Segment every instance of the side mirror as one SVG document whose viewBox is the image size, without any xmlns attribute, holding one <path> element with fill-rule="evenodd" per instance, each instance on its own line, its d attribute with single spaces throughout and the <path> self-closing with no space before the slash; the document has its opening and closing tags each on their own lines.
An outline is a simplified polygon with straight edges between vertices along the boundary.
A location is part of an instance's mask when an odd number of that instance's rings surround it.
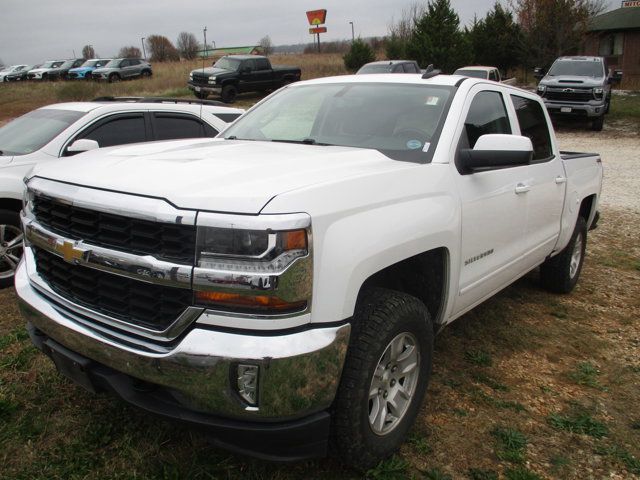
<svg viewBox="0 0 640 480">
<path fill-rule="evenodd" d="M 97 149 L 101 148 L 100 147 L 97 141 L 89 139 L 78 139 L 72 144 L 67 148 L 67 152 L 72 153 L 79 153 Z"/>
<path fill-rule="evenodd" d="M 523 136 L 503 134 L 487 134 L 480 137 L 477 141 L 473 149 L 464 149 L 460 150 L 459 165 L 465 173 L 472 173 L 483 170 L 495 169 L 529 164 L 533 156 L 533 146 L 530 138 Z"/>
<path fill-rule="evenodd" d="M 614 70 L 611 80 L 612 82 L 618 84 L 621 82 L 623 75 L 623 71 L 621 70 Z"/>
<path fill-rule="evenodd" d="M 534 77 L 539 80 L 540 79 L 544 77 L 546 73 L 544 69 L 541 67 L 535 67 L 534 70 Z"/>
</svg>

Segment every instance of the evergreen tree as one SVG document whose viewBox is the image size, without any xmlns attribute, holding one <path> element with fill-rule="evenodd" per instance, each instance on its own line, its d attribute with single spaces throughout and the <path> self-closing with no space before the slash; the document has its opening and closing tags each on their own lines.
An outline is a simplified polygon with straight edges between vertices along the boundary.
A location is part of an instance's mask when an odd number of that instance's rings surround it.
<svg viewBox="0 0 640 480">
<path fill-rule="evenodd" d="M 343 58 L 346 68 L 350 71 L 355 71 L 362 67 L 365 64 L 375 60 L 375 55 L 373 49 L 365 42 L 359 38 L 354 40 L 349 51 Z"/>
</svg>

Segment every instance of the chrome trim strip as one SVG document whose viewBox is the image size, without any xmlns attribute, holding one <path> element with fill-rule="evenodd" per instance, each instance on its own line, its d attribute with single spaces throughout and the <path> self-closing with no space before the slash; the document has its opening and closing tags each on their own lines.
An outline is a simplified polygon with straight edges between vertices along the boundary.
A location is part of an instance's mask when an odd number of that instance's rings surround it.
<svg viewBox="0 0 640 480">
<path fill-rule="evenodd" d="M 187 307 L 177 319 L 163 331 L 154 330 L 149 328 L 132 324 L 97 312 L 68 300 L 55 292 L 36 271 L 34 254 L 31 247 L 26 247 L 24 253 L 25 270 L 31 286 L 43 296 L 48 298 L 73 314 L 90 319 L 109 328 L 108 332 L 114 336 L 116 329 L 156 341 L 163 342 L 171 341 L 178 337 L 184 330 L 200 316 L 204 309 L 191 306 Z M 89 328 L 95 328 L 95 326 L 83 320 L 82 323 Z M 136 340 L 125 336 L 128 342 L 136 343 Z"/>
<path fill-rule="evenodd" d="M 281 214 L 242 215 L 205 212 L 199 212 L 197 218 L 197 226 L 240 229 L 253 230 L 268 230 L 281 231 L 301 229 L 308 229 L 311 225 L 311 217 L 307 214 L 303 213 Z"/>
<path fill-rule="evenodd" d="M 165 200 L 140 196 L 126 193 L 113 192 L 68 184 L 40 177 L 33 177 L 28 180 L 27 185 L 28 190 L 34 194 L 46 196 L 63 203 L 102 212 L 144 220 L 183 225 L 195 225 L 196 215 L 196 210 L 184 210 L 175 208 Z"/>
<path fill-rule="evenodd" d="M 23 215 L 22 220 L 26 238 L 30 243 L 59 257 L 70 263 L 87 267 L 144 282 L 186 289 L 191 289 L 192 271 L 193 267 L 159 260 L 150 255 L 141 256 L 92 245 L 81 240 L 75 240 L 67 238 L 50 231 L 38 224 L 36 220 L 30 219 Z"/>
</svg>

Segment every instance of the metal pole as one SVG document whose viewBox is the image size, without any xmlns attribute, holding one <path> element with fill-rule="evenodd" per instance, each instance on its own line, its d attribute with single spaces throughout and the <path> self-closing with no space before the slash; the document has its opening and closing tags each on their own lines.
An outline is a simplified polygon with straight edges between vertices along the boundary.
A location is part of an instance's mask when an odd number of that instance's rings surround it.
<svg viewBox="0 0 640 480">
<path fill-rule="evenodd" d="M 146 52 L 144 43 L 145 37 L 141 37 L 141 42 L 143 53 L 143 59 L 146 60 Z"/>
<path fill-rule="evenodd" d="M 318 31 L 317 36 L 318 48 L 318 52 L 319 54 L 321 50 L 320 47 L 320 34 Z"/>
<path fill-rule="evenodd" d="M 352 35 L 352 43 L 353 43 L 355 39 L 354 34 L 354 24 L 351 20 L 349 23 L 351 25 Z"/>
<path fill-rule="evenodd" d="M 205 52 L 205 57 L 209 58 L 208 57 L 208 49 L 206 36 L 207 28 L 205 25 L 203 32 L 204 30 L 204 34 Z"/>
<path fill-rule="evenodd" d="M 73 57 L 75 60 L 76 56 L 75 51 L 73 48 L 72 52 L 73 50 Z"/>
</svg>

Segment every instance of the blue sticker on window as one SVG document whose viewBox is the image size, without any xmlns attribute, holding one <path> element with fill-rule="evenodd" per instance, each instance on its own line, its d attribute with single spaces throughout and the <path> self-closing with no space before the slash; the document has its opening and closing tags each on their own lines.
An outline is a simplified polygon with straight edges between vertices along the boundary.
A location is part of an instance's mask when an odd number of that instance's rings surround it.
<svg viewBox="0 0 640 480">
<path fill-rule="evenodd" d="M 408 140 L 406 144 L 407 148 L 413 150 L 420 149 L 422 146 L 422 142 L 421 142 L 418 140 Z"/>
</svg>

